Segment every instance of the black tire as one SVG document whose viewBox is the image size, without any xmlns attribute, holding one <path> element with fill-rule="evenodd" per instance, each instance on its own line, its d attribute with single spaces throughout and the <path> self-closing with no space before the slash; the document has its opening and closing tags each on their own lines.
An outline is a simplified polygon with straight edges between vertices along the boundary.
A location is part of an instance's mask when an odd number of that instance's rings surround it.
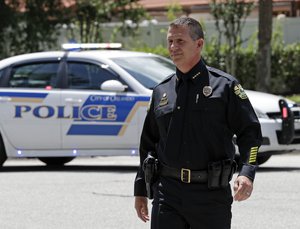
<svg viewBox="0 0 300 229">
<path fill-rule="evenodd" d="M 3 141 L 1 135 L 0 136 L 0 167 L 3 165 L 7 158 L 7 157 Z"/>
<path fill-rule="evenodd" d="M 260 165 L 268 161 L 272 155 L 257 155 L 257 161 L 258 165 Z"/>
<path fill-rule="evenodd" d="M 39 157 L 38 159 L 43 162 L 48 166 L 62 166 L 67 163 L 73 160 L 76 157 Z"/>
</svg>

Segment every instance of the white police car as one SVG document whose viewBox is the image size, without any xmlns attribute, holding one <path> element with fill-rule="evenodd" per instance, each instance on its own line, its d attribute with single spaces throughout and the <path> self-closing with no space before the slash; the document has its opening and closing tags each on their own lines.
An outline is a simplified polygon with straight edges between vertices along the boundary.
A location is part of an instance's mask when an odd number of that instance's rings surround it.
<svg viewBox="0 0 300 229">
<path fill-rule="evenodd" d="M 35 53 L 16 56 L 0 61 L 0 166 L 4 163 L 7 158 L 36 157 L 49 165 L 58 165 L 66 163 L 79 156 L 124 155 L 138 155 L 139 140 L 147 108 L 153 87 L 168 75 L 174 72 L 175 68 L 171 61 L 160 56 L 146 53 L 117 50 L 91 50 L 89 51 L 64 51 Z M 288 101 L 281 110 L 278 103 L 281 98 L 273 95 L 251 91 L 247 91 L 248 96 L 252 102 L 261 122 L 264 139 L 258 158 L 260 163 L 264 162 L 270 155 L 300 148 L 300 142 L 294 137 L 300 132 L 299 119 L 299 110 L 294 102 Z M 288 114 L 286 121 L 282 122 L 282 115 Z M 291 116 L 292 108 L 298 119 Z M 281 143 L 282 135 L 286 136 Z"/>
</svg>

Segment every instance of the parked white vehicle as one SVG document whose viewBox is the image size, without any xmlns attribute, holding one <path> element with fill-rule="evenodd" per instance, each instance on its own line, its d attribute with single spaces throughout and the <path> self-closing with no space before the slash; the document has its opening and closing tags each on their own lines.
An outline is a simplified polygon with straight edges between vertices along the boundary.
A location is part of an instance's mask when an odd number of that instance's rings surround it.
<svg viewBox="0 0 300 229">
<path fill-rule="evenodd" d="M 61 165 L 70 161 L 74 158 L 84 156 L 138 155 L 139 140 L 143 123 L 153 87 L 164 78 L 174 72 L 175 68 L 171 61 L 160 56 L 146 53 L 117 50 L 95 50 L 91 51 L 77 51 L 73 52 L 65 51 L 33 53 L 16 56 L 0 61 L 0 166 L 4 163 L 7 158 L 14 158 L 35 157 L 49 165 Z M 280 111 L 279 101 L 284 98 L 269 94 L 251 91 L 246 91 L 261 122 L 264 141 L 258 156 L 259 163 L 265 162 L 273 153 L 282 153 L 300 149 L 299 133 L 300 129 L 300 118 L 299 107 L 292 101 L 282 100 L 285 105 Z M 282 117 L 285 111 L 289 115 L 284 122 Z M 280 138 L 285 140 L 280 143 Z"/>
</svg>

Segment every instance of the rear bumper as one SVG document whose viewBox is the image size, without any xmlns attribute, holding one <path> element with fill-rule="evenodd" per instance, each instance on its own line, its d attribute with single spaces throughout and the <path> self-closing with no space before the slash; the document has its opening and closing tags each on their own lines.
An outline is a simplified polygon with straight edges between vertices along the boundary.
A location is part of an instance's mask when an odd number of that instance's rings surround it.
<svg viewBox="0 0 300 229">
<path fill-rule="evenodd" d="M 298 120 L 294 120 L 293 130 L 289 130 L 293 132 L 292 140 L 291 138 L 288 145 L 288 143 L 282 143 L 281 138 L 282 134 L 284 134 L 282 128 L 282 120 L 280 119 L 261 119 L 260 121 L 262 130 L 263 140 L 262 146 L 260 148 L 259 152 L 263 153 L 264 152 L 271 151 L 275 153 L 277 152 L 279 153 L 290 152 L 296 150 L 300 150 L 300 123 Z"/>
</svg>

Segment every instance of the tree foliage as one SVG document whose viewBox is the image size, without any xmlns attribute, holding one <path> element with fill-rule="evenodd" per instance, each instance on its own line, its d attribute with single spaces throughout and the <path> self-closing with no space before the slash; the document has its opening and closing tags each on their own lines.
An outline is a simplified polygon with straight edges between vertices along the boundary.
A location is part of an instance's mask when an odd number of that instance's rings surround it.
<svg viewBox="0 0 300 229">
<path fill-rule="evenodd" d="M 67 9 L 65 9 L 60 0 L 27 0 L 23 1 L 17 0 L 13 0 L 9 1 L 1 1 L 0 14 L 4 19 L 1 18 L 1 22 L 0 35 L 3 41 L 0 45 L 0 57 L 4 58 L 5 57 L 22 53 L 38 51 L 50 49 L 56 46 L 58 33 L 59 31 L 60 25 L 66 21 L 65 15 L 67 15 Z"/>
<path fill-rule="evenodd" d="M 225 59 L 226 71 L 233 75 L 237 75 L 236 74 L 237 51 L 243 41 L 241 39 L 241 33 L 245 23 L 246 18 L 248 17 L 254 7 L 254 3 L 252 2 L 240 0 L 212 0 L 210 5 L 211 13 L 215 20 L 215 25 L 219 35 L 218 34 L 217 44 L 220 48 L 223 37 L 224 35 L 226 46 L 226 50 L 227 58 Z"/>
<path fill-rule="evenodd" d="M 117 27 L 116 32 L 121 31 L 122 35 L 133 35 L 138 27 L 138 23 L 142 18 L 146 17 L 146 13 L 144 9 L 139 5 L 137 0 L 124 0 L 120 1 L 106 0 L 98 1 L 100 0 L 92 0 L 88 1 L 82 0 L 77 0 L 75 5 L 74 16 L 70 19 L 74 26 L 69 27 L 69 32 L 74 35 L 75 34 L 73 30 L 79 29 L 79 42 L 85 43 L 92 42 L 103 42 L 101 27 L 102 23 L 113 22 L 121 22 L 121 25 Z M 76 37 L 72 37 L 73 39 Z"/>
<path fill-rule="evenodd" d="M 123 35 L 127 34 L 131 35 L 135 32 L 139 22 L 146 14 L 143 8 L 138 4 L 138 0 L 122 0 L 118 1 L 110 0 L 89 0 L 75 0 L 75 3 L 69 7 L 64 6 L 64 1 L 60 0 L 0 0 L 0 59 L 10 56 L 18 54 L 39 51 L 57 49 L 59 37 L 63 29 L 69 31 L 69 39 L 75 39 L 79 42 L 102 42 L 102 37 L 101 24 L 108 22 L 121 22 L 116 31 L 121 31 Z M 77 37 L 76 33 L 80 34 Z"/>
<path fill-rule="evenodd" d="M 62 24 L 69 21 L 65 16 L 70 12 L 64 6 L 60 0 L 26 0 L 25 12 L 20 15 L 20 25 L 25 25 L 22 29 L 23 34 L 22 41 L 24 51 L 29 52 L 39 51 L 44 50 L 51 49 L 56 46 L 57 38 L 59 34 L 59 30 Z"/>
<path fill-rule="evenodd" d="M 9 56 L 10 50 L 10 45 L 13 41 L 15 38 L 15 36 L 13 36 L 14 32 L 14 28 L 17 28 L 18 23 L 18 15 L 16 11 L 16 10 L 19 6 L 18 1 L 11 1 L 8 5 L 5 0 L 0 0 L 0 41 L 1 39 L 0 48 L 0 59 Z"/>
</svg>

